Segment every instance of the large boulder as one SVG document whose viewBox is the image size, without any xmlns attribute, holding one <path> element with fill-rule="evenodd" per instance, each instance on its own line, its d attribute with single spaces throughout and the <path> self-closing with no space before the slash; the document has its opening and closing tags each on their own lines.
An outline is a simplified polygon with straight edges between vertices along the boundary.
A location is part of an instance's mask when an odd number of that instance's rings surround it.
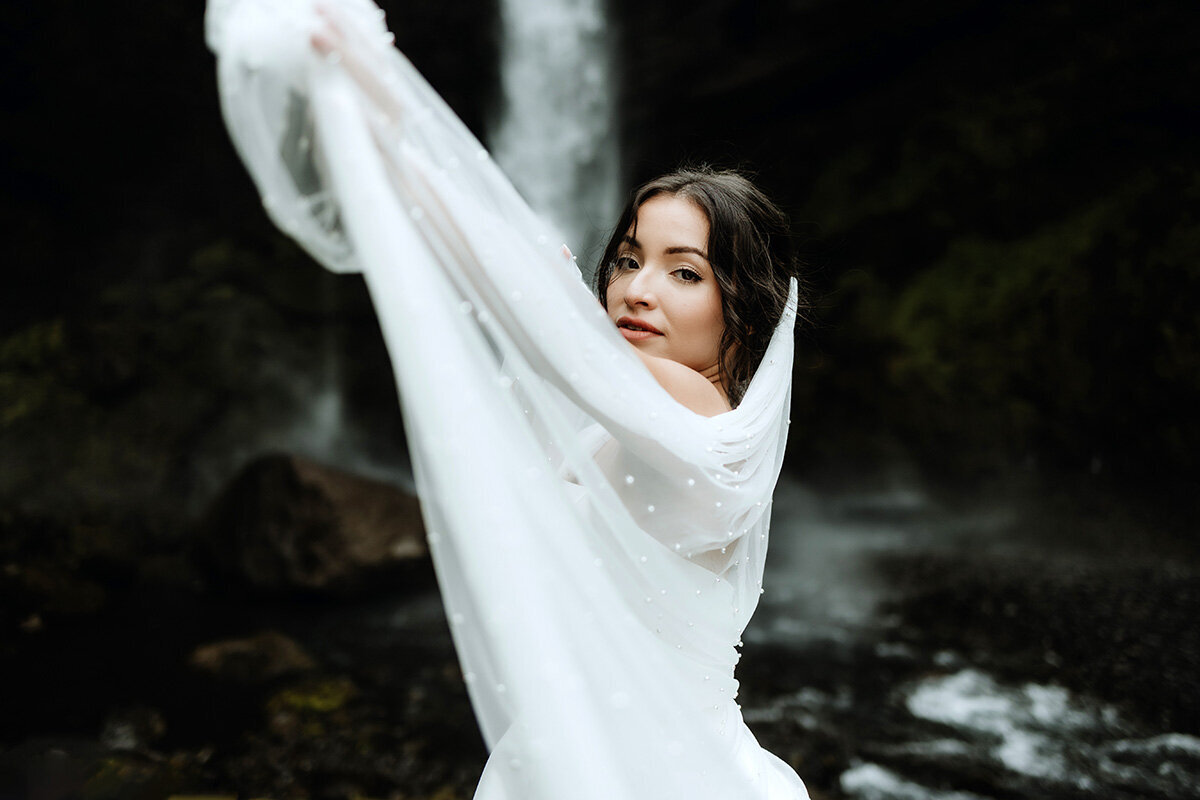
<svg viewBox="0 0 1200 800">
<path fill-rule="evenodd" d="M 350 594 L 392 583 L 388 580 L 426 573 L 428 551 L 417 498 L 390 484 L 343 472 L 293 455 L 267 455 L 248 464 L 214 500 L 200 524 L 199 545 L 203 557 L 217 572 L 234 577 L 253 588 L 270 592 L 306 592 Z"/>
</svg>

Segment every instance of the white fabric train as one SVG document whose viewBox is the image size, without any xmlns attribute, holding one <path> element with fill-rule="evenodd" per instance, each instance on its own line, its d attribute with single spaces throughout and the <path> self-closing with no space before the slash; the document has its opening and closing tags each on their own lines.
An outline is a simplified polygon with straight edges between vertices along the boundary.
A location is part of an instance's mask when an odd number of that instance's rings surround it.
<svg viewBox="0 0 1200 800">
<path fill-rule="evenodd" d="M 729 798 L 795 800 L 808 795 L 792 769 L 757 745 L 735 705 L 737 644 L 759 598 L 772 494 L 783 458 L 791 382 L 793 311 L 796 293 L 739 408 L 709 419 L 676 404 L 646 371 L 560 250 L 560 241 L 522 201 L 487 153 L 391 43 L 380 11 L 366 0 L 325 0 L 347 37 L 343 63 L 316 56 L 308 39 L 318 23 L 310 0 L 209 0 L 207 39 L 216 56 L 225 122 L 273 220 L 330 270 L 365 274 L 394 364 L 433 557 L 467 686 L 491 755 L 476 795 L 483 800 L 643 800 Z"/>
</svg>

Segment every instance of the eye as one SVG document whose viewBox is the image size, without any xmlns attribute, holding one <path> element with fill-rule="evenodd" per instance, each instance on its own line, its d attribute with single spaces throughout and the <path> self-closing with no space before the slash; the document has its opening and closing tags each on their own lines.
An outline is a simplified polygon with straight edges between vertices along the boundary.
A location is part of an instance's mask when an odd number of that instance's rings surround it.
<svg viewBox="0 0 1200 800">
<path fill-rule="evenodd" d="M 621 254 L 614 259 L 612 266 L 614 271 L 636 270 L 641 266 L 631 254 Z"/>
<path fill-rule="evenodd" d="M 702 276 L 693 269 L 686 267 L 681 267 L 673 273 L 681 280 L 687 283 L 694 283 L 702 281 Z"/>
</svg>

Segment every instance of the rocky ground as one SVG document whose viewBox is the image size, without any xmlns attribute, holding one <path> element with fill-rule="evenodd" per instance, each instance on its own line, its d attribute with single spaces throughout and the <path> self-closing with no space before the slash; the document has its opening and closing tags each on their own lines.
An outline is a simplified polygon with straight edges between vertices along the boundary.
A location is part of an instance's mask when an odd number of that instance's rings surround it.
<svg viewBox="0 0 1200 800">
<path fill-rule="evenodd" d="M 173 794 L 216 794 L 289 798 L 469 798 L 485 758 L 427 564 L 398 572 L 392 589 L 358 597 L 317 593 L 266 593 L 177 551 L 143 559 L 86 557 L 73 572 L 47 579 L 48 567 L 7 555 L 3 585 L 21 613 L 6 618 L 0 666 L 9 684 L 0 761 L 0 793 L 7 797 L 159 798 Z M 1119 549 L 1038 545 L 1038 532 L 1021 523 L 1028 537 L 1002 537 L 961 549 L 945 544 L 888 551 L 869 560 L 890 591 L 876 625 L 849 637 L 819 635 L 796 641 L 750 636 L 739 673 L 746 716 L 762 743 L 798 769 L 816 798 L 867 797 L 845 777 L 865 761 L 900 771 L 910 779 L 989 797 L 1097 797 L 1005 771 L 984 757 L 957 758 L 952 765 L 912 755 L 903 745 L 926 730 L 905 705 L 901 688 L 936 676 L 981 671 L 1001 682 L 1054 685 L 1111 705 L 1129 734 L 1153 732 L 1197 733 L 1200 705 L 1192 678 L 1200 665 L 1195 619 L 1200 609 L 1200 564 L 1186 543 L 1159 529 Z M 1077 502 L 1069 519 L 1061 496 L 1032 516 L 1057 524 L 1084 519 Z M 1136 534 L 1130 512 L 1108 526 Z M 56 590 L 38 599 L 36 580 L 51 581 Z M 1106 539 L 1101 525 L 1081 526 L 1094 538 Z M 1140 796 L 1115 786 L 1107 798 Z M 1184 797 L 1169 787 L 1149 796 Z M 64 534 L 37 531 L 44 543 Z M 766 625 L 779 608 L 759 613 Z"/>
</svg>

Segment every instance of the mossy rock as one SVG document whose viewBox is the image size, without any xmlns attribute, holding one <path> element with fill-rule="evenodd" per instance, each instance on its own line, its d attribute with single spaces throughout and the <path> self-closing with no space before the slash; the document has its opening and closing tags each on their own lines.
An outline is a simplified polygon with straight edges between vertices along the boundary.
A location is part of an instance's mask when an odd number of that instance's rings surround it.
<svg viewBox="0 0 1200 800">
<path fill-rule="evenodd" d="M 358 690 L 350 679 L 342 677 L 333 677 L 310 680 L 280 691 L 268 700 L 267 707 L 270 713 L 289 711 L 305 713 L 326 714 L 343 709 L 352 700 L 358 696 Z"/>
</svg>

